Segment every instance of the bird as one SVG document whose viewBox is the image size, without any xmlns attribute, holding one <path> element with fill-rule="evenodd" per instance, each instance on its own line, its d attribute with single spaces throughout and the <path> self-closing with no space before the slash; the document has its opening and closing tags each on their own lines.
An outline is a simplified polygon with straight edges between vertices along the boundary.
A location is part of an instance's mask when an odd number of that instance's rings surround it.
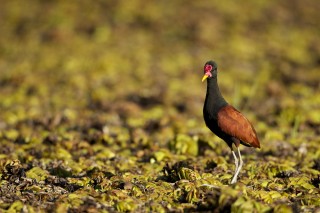
<svg viewBox="0 0 320 213">
<path fill-rule="evenodd" d="M 247 118 L 225 100 L 220 91 L 217 78 L 218 74 L 218 66 L 216 62 L 212 60 L 209 61 L 204 64 L 204 75 L 202 79 L 202 83 L 207 79 L 207 90 L 203 110 L 203 115 L 206 126 L 216 135 L 220 138 L 225 141 L 230 148 L 235 162 L 235 168 L 234 175 L 231 181 L 231 185 L 232 184 L 236 183 L 238 176 L 243 165 L 243 161 L 241 155 L 239 147 L 241 144 L 248 147 L 260 148 L 260 143 L 256 131 L 253 126 Z M 237 151 L 238 157 L 236 155 L 235 151 Z"/>
</svg>

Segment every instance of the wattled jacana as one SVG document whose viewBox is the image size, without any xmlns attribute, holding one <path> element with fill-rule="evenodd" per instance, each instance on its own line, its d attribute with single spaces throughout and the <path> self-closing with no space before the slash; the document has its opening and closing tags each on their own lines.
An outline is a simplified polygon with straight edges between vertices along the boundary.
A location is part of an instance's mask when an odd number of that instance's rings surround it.
<svg viewBox="0 0 320 213">
<path fill-rule="evenodd" d="M 212 61 L 208 61 L 204 67 L 204 75 L 202 79 L 202 82 L 207 79 L 207 91 L 203 110 L 203 114 L 205 122 L 207 126 L 212 132 L 225 141 L 230 148 L 232 152 L 235 162 L 235 173 L 233 178 L 231 184 L 237 183 L 237 177 L 242 167 L 243 163 L 240 152 L 239 148 L 240 144 L 242 144 L 249 147 L 260 148 L 260 144 L 255 130 L 251 123 L 237 110 L 233 107 L 227 103 L 220 92 L 217 81 L 217 66 L 216 62 Z M 239 161 L 233 149 L 233 143 L 238 150 Z"/>
</svg>

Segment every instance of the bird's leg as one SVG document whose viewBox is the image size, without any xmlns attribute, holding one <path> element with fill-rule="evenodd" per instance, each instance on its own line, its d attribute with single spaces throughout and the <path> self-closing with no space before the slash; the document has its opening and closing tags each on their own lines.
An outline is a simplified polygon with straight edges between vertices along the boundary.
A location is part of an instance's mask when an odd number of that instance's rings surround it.
<svg viewBox="0 0 320 213">
<path fill-rule="evenodd" d="M 239 147 L 237 147 L 239 157 L 240 163 L 231 182 L 231 184 L 233 184 L 237 182 L 237 178 L 241 169 L 243 165 L 243 161 L 241 155 Z M 235 157 L 235 153 L 233 151 L 233 153 Z"/>
<path fill-rule="evenodd" d="M 237 159 L 236 155 L 234 151 L 232 151 L 233 157 L 234 155 L 235 165 L 235 172 L 233 173 L 236 173 L 238 169 L 239 164 L 238 157 Z"/>
<path fill-rule="evenodd" d="M 238 159 L 236 156 L 235 152 L 232 150 L 232 152 L 235 162 L 235 169 L 234 176 L 231 182 L 231 184 L 235 184 L 233 183 L 237 182 L 237 173 L 239 168 Z M 241 160 L 241 155 L 240 158 Z"/>
</svg>

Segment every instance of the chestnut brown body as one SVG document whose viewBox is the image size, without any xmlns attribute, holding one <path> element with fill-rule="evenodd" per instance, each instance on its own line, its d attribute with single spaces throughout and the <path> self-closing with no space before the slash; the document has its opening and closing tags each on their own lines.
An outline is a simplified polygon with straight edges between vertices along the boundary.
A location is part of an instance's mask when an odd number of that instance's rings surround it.
<svg viewBox="0 0 320 213">
<path fill-rule="evenodd" d="M 241 140 L 240 141 L 240 143 L 246 146 L 257 148 L 260 148 L 260 143 L 258 139 L 257 134 L 253 126 L 252 125 L 240 112 L 230 105 L 226 105 L 228 106 L 222 107 L 218 113 L 218 125 L 221 130 L 221 131 L 235 139 Z"/>
</svg>

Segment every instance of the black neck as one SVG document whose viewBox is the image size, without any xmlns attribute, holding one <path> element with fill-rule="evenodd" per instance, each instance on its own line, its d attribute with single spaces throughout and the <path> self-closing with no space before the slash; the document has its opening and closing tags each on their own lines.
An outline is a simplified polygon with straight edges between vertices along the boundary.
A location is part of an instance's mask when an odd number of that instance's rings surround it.
<svg viewBox="0 0 320 213">
<path fill-rule="evenodd" d="M 220 92 L 217 81 L 217 75 L 216 77 L 210 78 L 207 79 L 207 91 L 206 95 L 205 104 L 204 106 L 206 110 L 213 112 L 218 112 L 218 110 L 222 107 L 227 105 L 228 104 L 225 100 Z"/>
</svg>

